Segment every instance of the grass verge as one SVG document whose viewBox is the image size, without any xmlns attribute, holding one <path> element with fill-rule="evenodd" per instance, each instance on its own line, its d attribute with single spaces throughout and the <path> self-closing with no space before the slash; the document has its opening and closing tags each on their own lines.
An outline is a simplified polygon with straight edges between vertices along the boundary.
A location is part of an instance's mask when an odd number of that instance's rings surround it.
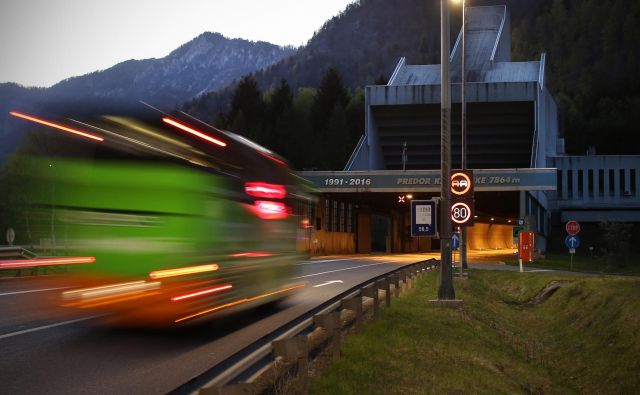
<svg viewBox="0 0 640 395">
<path fill-rule="evenodd" d="M 573 270 L 577 271 L 597 273 L 604 273 L 630 275 L 640 275 L 640 256 L 635 255 L 628 257 L 628 263 L 622 264 L 609 262 L 605 257 L 593 257 L 576 254 L 573 261 Z M 568 250 L 566 254 L 556 253 L 547 253 L 545 257 L 537 260 L 530 264 L 525 262 L 525 266 L 569 271 L 571 263 Z M 504 260 L 506 264 L 516 266 L 519 264 L 516 258 Z"/>
<path fill-rule="evenodd" d="M 634 393 L 640 386 L 640 347 L 639 336 L 640 280 L 631 278 L 582 278 L 554 275 L 472 270 L 468 280 L 456 280 L 456 296 L 464 300 L 464 309 L 456 310 L 433 306 L 427 302 L 436 296 L 438 273 L 430 273 L 420 278 L 417 288 L 399 299 L 381 314 L 381 319 L 366 326 L 362 334 L 348 336 L 343 347 L 343 357 L 311 383 L 311 392 L 317 394 L 333 394 L 504 393 Z M 570 280 L 546 301 L 536 306 L 527 303 L 553 280 Z"/>
</svg>

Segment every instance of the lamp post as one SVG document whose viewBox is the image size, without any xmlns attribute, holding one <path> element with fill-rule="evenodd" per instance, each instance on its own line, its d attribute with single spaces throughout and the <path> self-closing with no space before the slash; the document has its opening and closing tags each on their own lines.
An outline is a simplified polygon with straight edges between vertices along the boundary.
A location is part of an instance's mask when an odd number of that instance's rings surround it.
<svg viewBox="0 0 640 395">
<path fill-rule="evenodd" d="M 450 43 L 450 7 L 449 0 L 441 0 L 441 219 L 440 236 L 441 244 L 440 248 L 441 258 L 440 283 L 438 293 L 438 300 L 455 300 L 455 294 L 453 285 L 451 255 L 451 224 L 450 217 L 451 191 L 450 187 L 451 179 L 451 109 L 449 63 Z"/>
</svg>

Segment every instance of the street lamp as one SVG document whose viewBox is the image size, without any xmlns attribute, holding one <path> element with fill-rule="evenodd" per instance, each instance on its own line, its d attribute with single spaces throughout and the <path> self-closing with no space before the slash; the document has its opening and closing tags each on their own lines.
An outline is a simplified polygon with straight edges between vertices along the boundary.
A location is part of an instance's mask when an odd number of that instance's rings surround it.
<svg viewBox="0 0 640 395">
<path fill-rule="evenodd" d="M 461 167 L 463 171 L 467 169 L 466 157 L 467 155 L 466 148 L 466 106 L 465 85 L 466 75 L 465 68 L 466 64 L 465 59 L 465 44 L 466 22 L 466 0 L 453 0 L 454 3 L 461 3 L 462 7 L 461 61 Z M 467 260 L 467 231 L 466 227 L 462 227 L 460 235 L 460 253 L 461 269 L 468 269 Z"/>
<path fill-rule="evenodd" d="M 441 257 L 440 280 L 438 292 L 438 300 L 455 300 L 455 293 L 453 285 L 451 254 L 451 223 L 450 219 L 451 193 L 450 185 L 451 169 L 451 109 L 449 64 L 450 42 L 449 38 L 450 30 L 450 0 L 441 0 L 441 215 L 440 236 L 441 240 L 440 253 Z"/>
</svg>

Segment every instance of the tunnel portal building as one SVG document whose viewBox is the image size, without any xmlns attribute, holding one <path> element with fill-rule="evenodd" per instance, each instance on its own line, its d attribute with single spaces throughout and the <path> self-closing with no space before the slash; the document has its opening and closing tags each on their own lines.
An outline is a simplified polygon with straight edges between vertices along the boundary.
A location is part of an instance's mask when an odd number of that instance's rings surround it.
<svg viewBox="0 0 640 395">
<path fill-rule="evenodd" d="M 469 249 L 514 248 L 513 230 L 519 221 L 536 234 L 536 249 L 544 252 L 552 243 L 552 227 L 571 219 L 594 223 L 605 220 L 620 220 L 640 222 L 640 199 L 638 191 L 640 156 L 567 156 L 564 152 L 564 140 L 558 136 L 558 112 L 556 104 L 545 83 L 545 53 L 537 61 L 511 62 L 510 20 L 506 6 L 467 7 L 465 91 L 467 144 L 467 168 L 475 170 L 475 225 L 469 228 Z M 343 171 L 329 172 L 311 171 L 301 172 L 323 193 L 314 215 L 309 249 L 316 254 L 387 252 L 415 252 L 439 249 L 438 239 L 411 238 L 408 197 L 424 200 L 440 195 L 440 65 L 410 65 L 401 57 L 387 85 L 367 86 L 365 92 L 365 130 Z M 452 169 L 460 169 L 461 162 L 461 31 L 450 54 L 452 142 Z"/>
</svg>

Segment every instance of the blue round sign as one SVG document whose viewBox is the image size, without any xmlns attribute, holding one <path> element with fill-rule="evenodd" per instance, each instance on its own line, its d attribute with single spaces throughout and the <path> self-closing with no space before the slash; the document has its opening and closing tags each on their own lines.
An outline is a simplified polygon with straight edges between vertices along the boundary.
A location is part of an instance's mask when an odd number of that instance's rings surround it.
<svg viewBox="0 0 640 395">
<path fill-rule="evenodd" d="M 565 239 L 565 244 L 567 248 L 574 249 L 579 247 L 580 243 L 580 237 L 576 235 L 567 235 Z"/>
</svg>

